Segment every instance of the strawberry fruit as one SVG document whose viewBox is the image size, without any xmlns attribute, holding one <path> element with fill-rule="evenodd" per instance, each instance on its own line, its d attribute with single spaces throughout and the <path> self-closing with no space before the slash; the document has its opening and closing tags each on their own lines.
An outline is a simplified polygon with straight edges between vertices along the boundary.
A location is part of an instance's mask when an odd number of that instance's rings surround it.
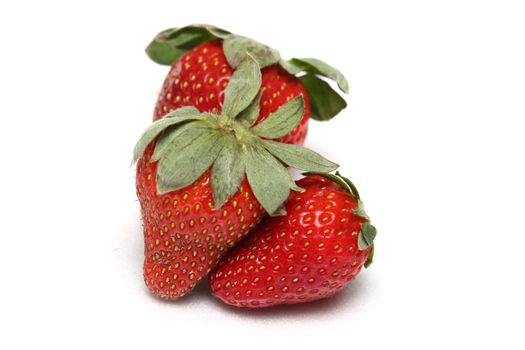
<svg viewBox="0 0 525 350">
<path fill-rule="evenodd" d="M 287 215 L 265 218 L 246 239 L 227 254 L 209 276 L 209 281 L 213 294 L 226 303 L 234 306 L 256 308 L 280 304 L 300 303 L 328 297 L 338 292 L 357 275 L 363 265 L 367 266 L 372 262 L 373 246 L 376 230 L 371 224 L 355 187 L 350 181 L 342 176 L 318 173 L 309 175 L 298 181 L 298 185 L 305 189 L 303 193 L 293 192 L 285 204 Z"/>
<path fill-rule="evenodd" d="M 138 161 L 136 183 L 144 225 L 145 252 L 144 277 L 147 286 L 157 297 L 175 299 L 185 295 L 216 265 L 223 254 L 246 235 L 265 214 L 283 215 L 287 212 L 282 205 L 291 191 L 302 191 L 286 170 L 286 165 L 305 171 L 332 171 L 338 166 L 316 153 L 300 146 L 283 142 L 302 142 L 305 134 L 300 132 L 307 108 L 307 97 L 299 81 L 276 64 L 281 60 L 275 50 L 246 38 L 233 35 L 212 27 L 193 26 L 172 31 L 161 41 L 157 38 L 147 50 L 164 58 L 175 52 L 177 57 L 168 79 L 173 79 L 162 93 L 164 104 L 161 108 L 165 115 L 156 114 L 154 121 L 141 137 L 134 150 L 134 161 Z M 316 75 L 331 75 L 337 78 L 336 70 L 317 62 L 301 68 L 299 63 L 285 63 L 297 72 L 317 69 L 316 73 L 307 74 L 322 82 Z M 215 70 L 213 76 L 207 76 L 203 64 L 206 59 L 209 69 L 219 56 L 230 65 L 225 73 Z M 280 89 L 290 95 L 283 98 L 266 97 L 266 105 L 263 99 L 266 93 Z M 284 79 L 290 80 L 290 92 L 282 89 Z M 202 46 L 188 52 L 189 47 L 197 44 Z M 206 33 L 205 38 L 216 41 L 202 40 L 199 33 Z M 222 39 L 222 49 L 217 46 L 218 39 Z"/>
<path fill-rule="evenodd" d="M 202 112 L 206 111 L 216 113 L 220 110 L 223 102 L 225 88 L 234 71 L 227 61 L 220 41 L 210 41 L 202 44 L 186 53 L 177 60 L 166 77 L 155 108 L 154 120 L 160 119 L 167 113 L 183 106 L 192 105 L 196 107 Z M 305 141 L 310 114 L 310 108 L 307 91 L 299 79 L 288 73 L 282 68 L 277 65 L 273 65 L 262 70 L 262 79 L 259 122 L 266 119 L 270 113 L 275 112 L 281 105 L 298 96 L 302 96 L 305 101 L 305 107 L 304 114 L 299 124 L 294 130 L 279 141 L 288 143 L 301 144 Z"/>
<path fill-rule="evenodd" d="M 194 106 L 202 112 L 220 113 L 224 97 L 224 91 L 235 69 L 241 63 L 244 52 L 249 52 L 258 63 L 262 71 L 262 78 L 260 102 L 260 112 L 256 122 L 261 122 L 286 102 L 298 96 L 302 96 L 305 102 L 304 114 L 296 128 L 278 140 L 287 143 L 301 144 L 305 141 L 310 116 L 318 120 L 329 120 L 347 106 L 345 102 L 320 76 L 336 81 L 343 92 L 348 93 L 348 83 L 342 74 L 336 69 L 319 60 L 310 58 L 282 60 L 278 52 L 265 45 L 244 37 L 233 35 L 227 31 L 208 25 L 192 25 L 185 27 L 165 30 L 157 35 L 146 50 L 151 59 L 160 64 L 171 65 L 171 69 L 164 81 L 154 112 L 154 121 L 162 118 L 165 114 L 183 106 Z M 305 73 L 301 78 L 295 76 Z"/>
</svg>

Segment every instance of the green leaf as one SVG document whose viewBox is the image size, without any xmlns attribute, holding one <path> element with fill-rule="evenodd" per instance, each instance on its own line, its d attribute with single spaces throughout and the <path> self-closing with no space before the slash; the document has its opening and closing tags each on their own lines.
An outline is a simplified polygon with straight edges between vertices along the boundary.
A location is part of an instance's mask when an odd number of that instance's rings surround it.
<svg viewBox="0 0 525 350">
<path fill-rule="evenodd" d="M 308 74 L 299 78 L 305 86 L 308 91 L 313 119 L 320 120 L 322 121 L 331 119 L 347 106 L 345 100 L 331 88 L 329 84 L 312 74 Z"/>
<path fill-rule="evenodd" d="M 228 31 L 209 25 L 196 24 L 180 28 L 173 28 L 165 30 L 158 34 L 148 46 L 145 51 L 151 59 L 159 64 L 170 65 L 186 52 L 191 49 L 207 41 L 219 39 L 223 39 L 231 35 Z"/>
<path fill-rule="evenodd" d="M 373 263 L 373 259 L 375 251 L 375 244 L 373 243 L 372 242 L 371 247 L 369 253 L 366 260 L 364 264 L 364 267 L 367 268 Z"/>
<path fill-rule="evenodd" d="M 368 221 L 370 220 L 370 219 L 365 210 L 363 204 L 361 200 L 358 200 L 358 204 L 356 208 L 352 211 L 355 215 L 360 217 Z"/>
<path fill-rule="evenodd" d="M 260 112 L 260 105 L 261 93 L 258 93 L 256 97 L 247 108 L 240 113 L 237 118 L 237 120 L 245 125 L 245 126 L 250 127 L 253 125 L 259 116 Z"/>
<path fill-rule="evenodd" d="M 249 55 L 234 72 L 225 90 L 224 97 L 224 101 L 222 109 L 222 113 L 231 119 L 235 118 L 238 114 L 250 105 L 255 96 L 256 96 L 261 84 L 261 74 L 259 66 L 255 60 Z"/>
<path fill-rule="evenodd" d="M 168 127 L 190 120 L 200 119 L 200 112 L 195 107 L 189 106 L 180 108 L 166 115 L 166 117 L 155 122 L 151 125 L 148 128 L 143 134 L 137 143 L 134 149 L 133 162 L 136 162 L 142 155 L 147 146 L 163 131 L 167 129 Z"/>
<path fill-rule="evenodd" d="M 348 186 L 351 190 L 351 193 L 354 198 L 360 201 L 360 195 L 358 190 L 357 189 L 357 188 L 349 178 L 345 177 L 338 172 L 336 172 L 336 175 L 342 179 Z"/>
<path fill-rule="evenodd" d="M 264 140 L 262 145 L 276 157 L 289 166 L 305 171 L 328 172 L 332 171 L 338 168 L 338 164 L 331 162 L 319 154 L 302 146 L 282 143 L 268 140 Z"/>
<path fill-rule="evenodd" d="M 297 75 L 297 74 L 302 72 L 303 71 L 301 67 L 295 65 L 289 61 L 280 59 L 279 63 L 281 66 L 283 68 L 289 73 L 293 75 Z"/>
<path fill-rule="evenodd" d="M 373 243 L 374 240 L 377 234 L 377 230 L 376 229 L 373 225 L 368 222 L 363 222 L 365 223 L 362 223 L 361 231 L 358 238 L 358 246 L 359 250 L 364 250 Z"/>
<path fill-rule="evenodd" d="M 215 130 L 204 134 L 178 149 L 172 148 L 168 148 L 159 160 L 157 171 L 157 189 L 160 194 L 172 191 L 188 186 L 198 179 L 212 164 L 221 150 L 223 145 L 221 135 Z"/>
<path fill-rule="evenodd" d="M 228 133 L 224 135 L 223 147 L 216 159 L 213 165 L 212 170 L 211 182 L 213 191 L 213 195 L 216 209 L 220 208 L 232 195 L 236 193 L 244 176 L 244 171 L 245 169 L 240 146 L 233 135 Z"/>
<path fill-rule="evenodd" d="M 201 121 L 194 121 L 189 123 L 180 126 L 180 127 L 168 130 L 157 142 L 154 152 L 150 160 L 152 162 L 160 160 L 166 152 L 172 149 L 179 150 L 196 139 L 212 131 L 211 127 L 208 123 Z"/>
<path fill-rule="evenodd" d="M 294 75 L 301 71 L 322 76 L 323 76 L 337 82 L 340 89 L 345 93 L 349 93 L 349 88 L 348 83 L 346 79 L 342 73 L 337 69 L 322 61 L 314 58 L 292 58 L 284 68 L 288 70 L 292 66 L 296 66 Z"/>
<path fill-rule="evenodd" d="M 270 215 L 272 216 L 283 216 L 287 214 L 284 204 L 277 209 L 277 210 Z"/>
<path fill-rule="evenodd" d="M 254 194 L 257 199 L 262 206 L 270 215 L 280 213 L 283 213 L 279 210 L 283 202 L 287 199 L 290 192 L 290 175 L 281 163 L 276 160 L 272 155 L 261 146 L 255 145 L 243 145 L 243 154 L 245 161 L 247 179 Z"/>
<path fill-rule="evenodd" d="M 261 137 L 272 139 L 278 138 L 284 136 L 293 130 L 300 122 L 304 114 L 304 101 L 301 95 L 296 97 L 280 107 L 277 111 L 271 114 L 264 120 L 251 129 L 254 133 Z"/>
<path fill-rule="evenodd" d="M 288 177 L 288 181 L 289 187 L 290 189 L 297 192 L 301 192 L 301 193 L 305 191 L 303 188 L 299 187 L 290 175 Z M 273 216 L 280 215 L 282 214 L 276 214 L 276 212 L 273 212 L 275 213 L 271 214 Z"/>
<path fill-rule="evenodd" d="M 217 38 L 220 39 L 225 39 L 232 35 L 231 32 L 215 26 L 207 24 L 196 24 L 198 25 L 193 25 L 196 26 L 201 27 L 205 29 L 211 34 Z"/>
<path fill-rule="evenodd" d="M 279 62 L 280 58 L 279 52 L 263 44 L 251 39 L 242 36 L 232 35 L 224 40 L 223 47 L 224 53 L 230 65 L 235 68 L 240 65 L 245 58 L 247 54 L 252 55 L 259 65 L 261 69 L 272 64 Z"/>
<path fill-rule="evenodd" d="M 173 46 L 169 43 L 158 39 L 154 39 L 148 46 L 146 49 L 146 52 L 149 58 L 155 62 L 162 65 L 167 65 L 169 66 L 184 54 L 186 51 Z"/>
</svg>

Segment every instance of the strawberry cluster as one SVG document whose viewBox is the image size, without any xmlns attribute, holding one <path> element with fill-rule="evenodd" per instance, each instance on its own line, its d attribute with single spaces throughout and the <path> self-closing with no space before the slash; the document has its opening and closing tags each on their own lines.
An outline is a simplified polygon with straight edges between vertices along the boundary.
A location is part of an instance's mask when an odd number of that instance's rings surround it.
<svg viewBox="0 0 525 350">
<path fill-rule="evenodd" d="M 276 50 L 253 40 L 210 25 L 192 25 L 187 27 L 168 29 L 158 34 L 145 51 L 155 62 L 172 66 L 158 99 L 152 123 L 139 140 L 134 150 L 134 159 L 137 163 L 136 186 L 144 224 L 145 255 L 144 280 L 150 291 L 161 298 L 173 300 L 186 295 L 207 275 L 214 295 L 230 305 L 255 308 L 279 304 L 311 301 L 333 295 L 354 278 L 363 266 L 367 267 L 372 261 L 376 231 L 364 209 L 358 191 L 351 181 L 338 173 L 332 174 L 339 166 L 314 151 L 301 146 L 306 137 L 309 119 L 329 120 L 346 107 L 345 101 L 324 79 L 334 80 L 342 92 L 348 93 L 348 82 L 338 70 L 320 60 L 309 58 L 284 60 Z M 304 177 L 295 183 L 287 169 L 294 168 L 304 171 Z"/>
</svg>

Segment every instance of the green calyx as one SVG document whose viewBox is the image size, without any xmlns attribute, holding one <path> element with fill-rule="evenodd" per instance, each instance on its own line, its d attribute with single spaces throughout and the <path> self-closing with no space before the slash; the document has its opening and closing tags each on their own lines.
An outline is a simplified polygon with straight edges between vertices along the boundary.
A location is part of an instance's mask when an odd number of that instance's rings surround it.
<svg viewBox="0 0 525 350">
<path fill-rule="evenodd" d="M 368 267 L 372 262 L 374 250 L 374 244 L 373 242 L 377 234 L 376 228 L 370 223 L 370 219 L 365 210 L 358 191 L 355 185 L 347 178 L 343 176 L 338 172 L 332 174 L 325 172 L 307 172 L 302 175 L 320 175 L 332 181 L 340 186 L 354 198 L 357 200 L 357 207 L 351 212 L 357 216 L 364 220 L 361 226 L 361 230 L 358 237 L 358 249 L 362 251 L 370 247 L 370 251 L 364 267 Z"/>
<path fill-rule="evenodd" d="M 249 53 L 238 65 L 227 86 L 221 115 L 200 112 L 194 107 L 182 107 L 168 114 L 162 119 L 155 122 L 147 129 L 139 140 L 134 151 L 134 162 L 141 158 L 148 145 L 156 140 L 155 147 L 150 162 L 157 162 L 157 191 L 161 194 L 180 189 L 190 185 L 206 171 L 211 168 L 211 184 L 216 209 L 220 208 L 238 189 L 242 180 L 246 177 L 255 196 L 265 210 L 271 215 L 281 215 L 285 214 L 282 204 L 288 198 L 290 190 L 303 191 L 295 183 L 286 168 L 287 166 L 306 171 L 330 172 L 339 166 L 313 151 L 300 146 L 281 143 L 274 140 L 291 132 L 300 122 L 304 113 L 304 99 L 300 96 L 291 100 L 282 106 L 263 121 L 254 126 L 259 114 L 260 67 L 258 61 Z"/>
<path fill-rule="evenodd" d="M 147 55 L 154 61 L 159 64 L 166 65 L 170 65 L 186 52 L 199 45 L 205 42 L 214 40 L 227 38 L 231 33 L 220 28 L 210 25 L 204 25 L 196 24 L 178 28 L 171 28 L 163 31 L 156 35 L 146 49 Z"/>
<path fill-rule="evenodd" d="M 165 65 L 171 65 L 186 52 L 207 41 L 222 40 L 224 53 L 228 62 L 234 69 L 238 68 L 248 55 L 252 56 L 261 69 L 274 64 L 278 64 L 289 73 L 298 77 L 306 88 L 308 92 L 313 119 L 324 121 L 332 118 L 347 106 L 345 100 L 324 80 L 327 79 L 336 82 L 340 91 L 347 94 L 349 90 L 348 82 L 340 71 L 324 62 L 314 58 L 293 58 L 289 60 L 282 59 L 278 51 L 268 46 L 246 37 L 233 34 L 223 29 L 210 25 L 197 24 L 178 28 L 167 29 L 158 34 L 148 46 L 145 51 L 153 61 Z"/>
</svg>

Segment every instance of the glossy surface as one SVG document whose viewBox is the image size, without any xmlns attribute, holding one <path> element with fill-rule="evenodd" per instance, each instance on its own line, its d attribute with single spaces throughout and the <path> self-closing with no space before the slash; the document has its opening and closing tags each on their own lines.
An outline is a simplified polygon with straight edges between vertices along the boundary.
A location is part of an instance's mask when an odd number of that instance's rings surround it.
<svg viewBox="0 0 525 350">
<path fill-rule="evenodd" d="M 209 170 L 191 186 L 159 196 L 156 190 L 156 163 L 149 163 L 152 151 L 151 145 L 138 163 L 136 185 L 144 223 L 145 254 L 144 273 L 145 283 L 153 293 L 163 298 L 172 299 L 185 295 L 214 267 L 226 250 L 240 240 L 263 217 L 263 211 L 253 194 L 246 180 L 242 182 L 240 189 L 219 211 L 214 208 L 209 175 Z M 201 111 L 220 113 L 224 96 L 224 90 L 233 72 L 222 51 L 221 42 L 216 41 L 203 44 L 183 55 L 172 67 L 164 82 L 154 113 L 154 120 L 161 119 L 166 113 L 182 106 L 193 105 Z M 310 114 L 307 93 L 300 81 L 276 65 L 263 69 L 259 121 L 263 120 L 287 101 L 301 93 L 307 105 L 301 124 L 279 141 L 290 143 L 303 143 L 306 136 L 308 119 Z"/>
<path fill-rule="evenodd" d="M 224 90 L 233 72 L 223 53 L 221 40 L 202 44 L 183 55 L 172 67 L 163 84 L 154 112 L 154 120 L 158 120 L 167 113 L 179 107 L 193 105 L 201 111 L 220 113 L 224 97 Z M 260 116 L 257 122 L 264 120 L 271 113 L 275 111 L 286 102 L 299 95 L 303 96 L 306 108 L 301 122 L 291 133 L 280 139 L 282 142 L 298 144 L 302 144 L 306 137 L 310 112 L 308 95 L 300 80 L 291 75 L 278 66 L 274 65 L 262 70 L 262 83 L 261 88 L 262 94 L 260 104 Z"/>
<path fill-rule="evenodd" d="M 298 181 L 298 185 L 307 190 L 302 193 L 293 192 L 286 204 L 287 216 L 267 217 L 251 232 L 249 237 L 225 256 L 217 267 L 210 275 L 209 280 L 213 293 L 222 300 L 231 305 L 246 307 L 262 307 L 279 304 L 304 302 L 329 297 L 340 290 L 355 277 L 365 262 L 370 249 L 359 251 L 357 245 L 358 234 L 361 229 L 362 219 L 351 212 L 357 205 L 357 201 L 338 185 L 320 176 L 309 176 Z"/>
<path fill-rule="evenodd" d="M 144 281 L 152 293 L 163 298 L 172 299 L 185 295 L 213 268 L 225 251 L 241 239 L 263 217 L 263 211 L 254 196 L 246 180 L 242 182 L 239 190 L 218 210 L 214 208 L 209 171 L 205 172 L 195 183 L 188 187 L 158 196 L 155 177 L 157 164 L 148 162 L 152 152 L 151 144 L 137 164 L 137 194 L 141 205 L 144 227 L 145 260 L 144 265 Z"/>
</svg>

